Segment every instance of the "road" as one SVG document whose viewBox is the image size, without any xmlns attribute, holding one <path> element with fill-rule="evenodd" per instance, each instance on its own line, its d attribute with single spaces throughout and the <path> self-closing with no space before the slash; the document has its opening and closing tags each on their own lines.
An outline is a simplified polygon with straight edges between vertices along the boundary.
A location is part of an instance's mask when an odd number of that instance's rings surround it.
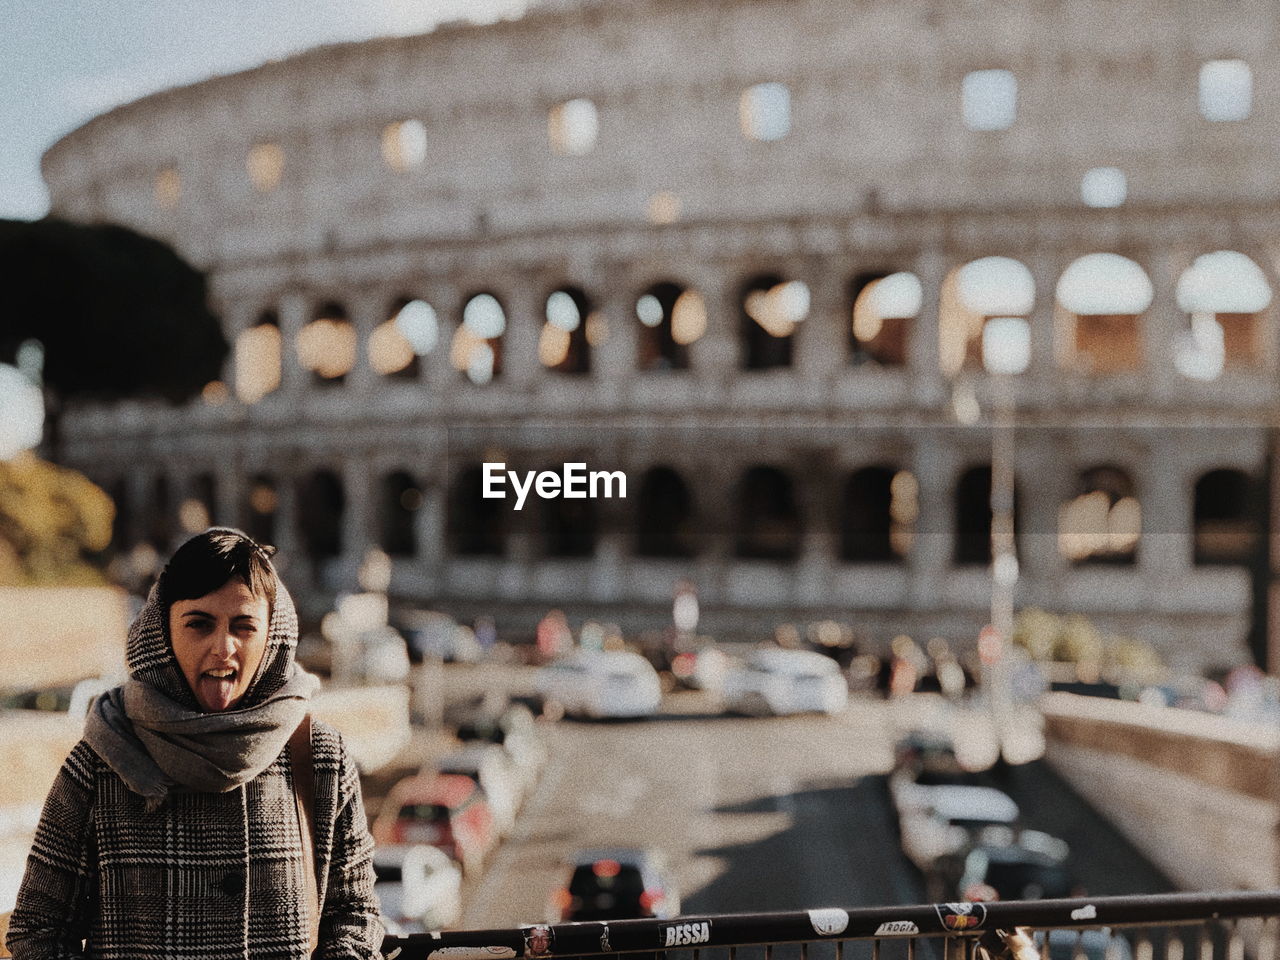
<svg viewBox="0 0 1280 960">
<path fill-rule="evenodd" d="M 502 927 L 545 920 L 549 896 L 564 878 L 558 864 L 572 850 L 587 846 L 646 845 L 662 848 L 671 860 L 686 914 L 925 902 L 921 880 L 898 849 L 884 777 L 891 763 L 891 746 L 903 717 L 879 702 L 857 700 L 839 717 L 750 718 L 715 716 L 699 693 L 669 695 L 662 716 L 646 721 L 597 723 L 564 721 L 549 728 L 551 760 L 513 835 L 503 844 L 480 879 L 469 884 L 463 927 Z M 1100 863 L 1081 872 L 1096 894 L 1170 889 L 1165 881 L 1039 763 L 1017 768 L 1005 786 L 1028 808 L 1030 825 L 1053 830 Z"/>
</svg>

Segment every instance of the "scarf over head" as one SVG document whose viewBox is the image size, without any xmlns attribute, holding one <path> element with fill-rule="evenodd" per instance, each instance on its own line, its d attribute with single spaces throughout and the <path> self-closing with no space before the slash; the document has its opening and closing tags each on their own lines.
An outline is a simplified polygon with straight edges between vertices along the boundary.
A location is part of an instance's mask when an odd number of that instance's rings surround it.
<svg viewBox="0 0 1280 960">
<path fill-rule="evenodd" d="M 148 810 L 158 808 L 172 789 L 224 793 L 253 779 L 276 759 L 309 708 L 309 700 L 320 684 L 317 678 L 298 667 L 294 660 L 298 632 L 296 612 L 290 596 L 272 567 L 277 585 L 262 662 L 242 699 L 233 710 L 202 712 L 173 652 L 168 623 L 168 610 L 160 603 L 158 583 L 129 629 L 126 652 L 129 680 L 96 699 L 86 721 L 85 740 L 130 789 L 146 798 Z"/>
</svg>

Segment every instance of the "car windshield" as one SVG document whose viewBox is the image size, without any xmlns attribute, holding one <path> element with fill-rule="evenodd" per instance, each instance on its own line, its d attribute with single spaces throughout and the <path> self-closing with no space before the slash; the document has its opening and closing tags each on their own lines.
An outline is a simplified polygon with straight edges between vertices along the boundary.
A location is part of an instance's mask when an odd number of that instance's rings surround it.
<svg viewBox="0 0 1280 960">
<path fill-rule="evenodd" d="M 595 864 L 584 864 L 576 868 L 570 881 L 569 892 L 575 896 L 589 896 L 602 891 L 608 891 L 616 897 L 633 897 L 638 899 L 644 888 L 643 880 L 639 869 L 633 865 L 621 865 L 601 866 L 602 862 Z"/>
</svg>

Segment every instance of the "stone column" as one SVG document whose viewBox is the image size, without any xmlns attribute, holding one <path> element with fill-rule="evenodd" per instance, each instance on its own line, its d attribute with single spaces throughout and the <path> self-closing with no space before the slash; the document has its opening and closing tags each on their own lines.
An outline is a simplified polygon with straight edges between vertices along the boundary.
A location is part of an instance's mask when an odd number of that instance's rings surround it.
<svg viewBox="0 0 1280 960">
<path fill-rule="evenodd" d="M 353 449 L 343 461 L 341 472 L 345 504 L 342 521 L 342 566 L 349 575 L 349 588 L 357 589 L 355 576 L 367 550 L 376 545 L 377 497 L 380 478 L 374 475 L 375 467 L 368 458 Z"/>
<path fill-rule="evenodd" d="M 299 291 L 290 291 L 280 298 L 279 317 L 282 341 L 281 350 L 281 391 L 287 396 L 298 397 L 310 388 L 311 372 L 302 367 L 297 357 L 297 341 L 299 333 L 310 319 L 310 304 L 308 298 Z"/>
<path fill-rule="evenodd" d="M 908 558 L 910 607 L 914 610 L 936 610 L 945 603 L 942 588 L 952 565 L 955 526 L 954 507 L 954 486 L 957 480 L 958 457 L 945 427 L 934 430 L 919 430 L 914 435 L 915 445 L 911 458 L 911 469 L 918 483 L 918 513 L 913 544 Z"/>
<path fill-rule="evenodd" d="M 1016 430 L 1015 448 L 1018 521 L 1018 552 L 1024 580 L 1030 581 L 1044 604 L 1053 602 L 1071 571 L 1058 546 L 1059 511 L 1074 493 L 1078 465 L 1063 451 L 1070 450 L 1061 432 L 1022 426 Z"/>
<path fill-rule="evenodd" d="M 707 329 L 703 336 L 690 346 L 690 360 L 692 369 L 701 381 L 723 389 L 737 377 L 740 352 L 738 333 L 739 306 L 736 280 L 721 266 L 701 265 L 691 273 L 697 288 L 704 300 L 707 312 Z"/>
<path fill-rule="evenodd" d="M 1176 300 L 1176 286 L 1179 270 L 1179 259 L 1173 251 L 1165 248 L 1158 248 L 1150 252 L 1146 268 L 1154 288 L 1154 298 L 1150 308 L 1140 317 L 1143 361 L 1142 373 L 1149 388 L 1151 397 L 1161 404 L 1174 401 L 1181 385 L 1181 378 L 1175 366 L 1175 357 L 1180 335 L 1186 327 L 1185 315 L 1179 310 Z"/>
<path fill-rule="evenodd" d="M 1195 471 L 1187 468 L 1180 458 L 1162 443 L 1147 452 L 1135 482 L 1142 515 L 1142 534 L 1138 550 L 1139 569 L 1148 584 L 1166 589 L 1191 571 L 1193 564 Z"/>
<path fill-rule="evenodd" d="M 920 252 L 911 268 L 921 282 L 923 294 L 920 312 L 912 324 L 908 352 L 908 366 L 916 402 L 929 407 L 946 402 L 947 388 L 939 367 L 939 316 L 941 288 L 946 276 L 948 264 L 944 252 L 935 248 L 928 248 Z"/>
<path fill-rule="evenodd" d="M 803 605 L 811 606 L 829 603 L 832 597 L 833 576 L 838 554 L 838 524 L 839 478 L 831 467 L 833 456 L 831 451 L 807 451 L 797 459 L 796 468 L 788 471 L 793 482 L 802 525 L 801 553 L 796 568 L 796 600 Z"/>
<path fill-rule="evenodd" d="M 846 308 L 844 277 L 834 266 L 814 257 L 792 279 L 802 280 L 808 285 L 811 296 L 810 314 L 796 330 L 793 356 L 795 368 L 806 383 L 822 391 L 848 364 L 848 327 L 852 320 Z"/>
<path fill-rule="evenodd" d="M 537 278 L 528 274 L 519 274 L 503 286 L 503 303 L 507 317 L 507 329 L 503 339 L 502 379 L 506 390 L 530 390 L 544 372 L 538 357 L 539 338 L 543 321 L 543 305 L 540 300 Z"/>
<path fill-rule="evenodd" d="M 598 382 L 608 383 L 612 391 L 621 393 L 636 378 L 638 355 L 637 351 L 639 322 L 634 309 L 637 292 L 631 279 L 625 272 L 618 270 L 604 271 L 603 286 L 595 293 L 599 300 L 596 308 L 603 324 L 603 341 L 592 347 L 592 378 Z"/>
<path fill-rule="evenodd" d="M 378 387 L 382 377 L 371 368 L 369 352 L 370 339 L 374 329 L 387 319 L 386 312 L 389 300 L 380 290 L 365 288 L 351 291 L 347 300 L 348 316 L 355 330 L 357 343 L 356 362 L 347 378 L 346 389 L 353 402 L 366 405 Z"/>
<path fill-rule="evenodd" d="M 414 523 L 419 565 L 425 572 L 427 581 L 424 591 L 428 599 L 436 597 L 441 593 L 440 579 L 446 555 L 446 516 L 447 494 L 446 477 L 442 475 L 429 478 L 420 478 L 423 501 L 414 518 Z"/>
<path fill-rule="evenodd" d="M 443 399 L 455 394 L 460 385 L 462 375 L 452 367 L 450 360 L 451 348 L 454 336 L 461 322 L 462 294 L 453 284 L 440 282 L 428 285 L 426 301 L 435 311 L 438 325 L 436 344 L 430 353 L 420 359 L 419 382 L 427 388 L 432 399 Z"/>
<path fill-rule="evenodd" d="M 1055 328 L 1056 312 L 1056 283 L 1061 270 L 1053 252 L 1035 251 L 1028 265 L 1035 283 L 1035 306 L 1029 319 L 1031 344 L 1030 364 L 1024 378 L 1036 382 L 1035 396 L 1048 403 L 1054 392 L 1050 388 L 1056 379 L 1059 334 Z"/>
</svg>

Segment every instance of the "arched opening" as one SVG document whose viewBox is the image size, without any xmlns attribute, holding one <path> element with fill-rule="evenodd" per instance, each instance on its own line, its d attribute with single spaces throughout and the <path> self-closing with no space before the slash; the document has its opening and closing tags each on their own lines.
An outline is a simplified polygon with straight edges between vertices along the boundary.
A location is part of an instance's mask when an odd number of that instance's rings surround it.
<svg viewBox="0 0 1280 960">
<path fill-rule="evenodd" d="M 328 470 L 317 470 L 302 481 L 298 493 L 298 536 L 306 556 L 315 561 L 336 557 L 342 552 L 342 519 L 345 508 L 345 496 L 342 484 L 336 474 Z"/>
<path fill-rule="evenodd" d="M 911 272 L 869 271 L 855 275 L 849 286 L 849 301 L 852 321 L 849 331 L 851 360 L 856 365 L 869 364 L 886 367 L 899 367 L 907 365 L 911 327 L 921 308 L 923 292 L 919 279 Z"/>
<path fill-rule="evenodd" d="M 1059 520 L 1059 549 L 1065 558 L 1076 564 L 1107 564 L 1130 565 L 1135 563 L 1141 534 L 1141 510 L 1132 479 L 1124 470 L 1110 466 L 1101 466 L 1082 471 L 1079 477 L 1076 496 L 1061 506 Z"/>
<path fill-rule="evenodd" d="M 312 320 L 298 332 L 297 355 L 301 366 L 311 371 L 316 384 L 330 386 L 342 384 L 356 363 L 357 335 L 344 306 L 336 301 L 327 301 L 316 310 Z"/>
<path fill-rule="evenodd" d="M 179 505 L 178 520 L 185 536 L 201 532 L 217 522 L 216 509 L 216 479 L 211 473 L 202 473 L 193 478 L 189 487 L 189 496 Z"/>
<path fill-rule="evenodd" d="M 472 295 L 465 300 L 461 322 L 455 332 L 450 352 L 451 365 L 474 384 L 483 385 L 501 376 L 503 360 L 503 341 L 507 326 L 507 317 L 502 303 L 491 293 L 481 292 Z"/>
<path fill-rule="evenodd" d="M 237 335 L 234 349 L 235 391 L 238 398 L 243 404 L 252 404 L 279 388 L 281 380 L 282 338 L 278 316 L 274 310 L 268 310 L 260 314 L 255 324 Z"/>
<path fill-rule="evenodd" d="M 111 546 L 114 551 L 121 552 L 132 548 L 136 542 L 134 534 L 134 512 L 133 505 L 129 492 L 129 484 L 126 478 L 120 477 L 114 480 L 107 489 L 115 507 Z"/>
<path fill-rule="evenodd" d="M 416 552 L 415 516 L 423 502 L 423 494 L 416 481 L 407 471 L 396 471 L 384 477 L 381 484 L 378 518 L 379 530 L 379 543 L 382 550 L 390 556 L 413 556 Z"/>
<path fill-rule="evenodd" d="M 268 474 L 256 474 L 247 486 L 242 512 L 245 531 L 257 541 L 266 544 L 275 544 L 277 537 L 276 517 L 279 506 L 278 484 L 274 477 Z"/>
<path fill-rule="evenodd" d="M 983 335 L 987 322 L 996 318 L 1026 318 L 1034 309 L 1035 291 L 1034 281 L 1027 267 L 1019 261 L 1005 257 L 984 257 L 965 264 L 949 273 L 940 292 L 939 325 L 939 360 L 942 371 L 949 376 L 965 371 L 980 371 L 984 369 Z"/>
<path fill-rule="evenodd" d="M 147 540 L 159 553 L 164 554 L 168 551 L 173 538 L 171 488 L 167 477 L 161 475 L 154 477 L 151 487 L 147 516 Z"/>
<path fill-rule="evenodd" d="M 539 339 L 539 359 L 544 366 L 559 373 L 570 374 L 589 374 L 591 367 L 590 344 L 588 333 L 592 307 L 584 291 L 576 287 L 563 287 L 551 292 L 544 305 L 545 320 Z"/>
<path fill-rule="evenodd" d="M 918 512 L 918 485 L 913 474 L 888 466 L 875 466 L 862 469 L 852 474 L 846 484 L 842 501 L 841 532 L 841 560 L 853 563 L 891 563 L 901 561 L 909 552 L 913 541 L 915 522 Z"/>
<path fill-rule="evenodd" d="M 594 553 L 597 533 L 596 512 L 593 501 L 589 499 L 571 499 L 560 496 L 541 500 L 539 516 L 543 556 L 554 558 L 590 557 Z"/>
<path fill-rule="evenodd" d="M 638 345 L 638 366 L 642 371 L 683 370 L 689 367 L 688 346 L 701 337 L 706 328 L 706 308 L 702 297 L 696 290 L 686 289 L 675 283 L 661 282 L 651 287 L 638 298 L 634 309 L 642 327 Z"/>
<path fill-rule="evenodd" d="M 991 561 L 992 508 L 991 504 L 992 486 L 991 468 L 988 464 L 970 468 L 963 473 L 956 484 L 954 499 L 955 514 L 954 521 L 955 538 L 953 555 L 956 565 L 989 565 Z M 1017 536 L 1021 526 L 1020 498 L 1015 486 L 1014 503 L 1014 550 L 1018 551 Z"/>
<path fill-rule="evenodd" d="M 749 469 L 739 483 L 735 499 L 735 514 L 737 526 L 736 555 L 745 558 L 780 560 L 791 560 L 799 556 L 802 532 L 798 508 L 791 478 L 777 468 L 761 466 Z"/>
<path fill-rule="evenodd" d="M 459 555 L 482 556 L 499 556 L 504 553 L 507 520 L 504 500 L 483 497 L 483 470 L 477 465 L 464 470 L 456 476 L 449 494 L 447 521 L 447 539 L 452 552 Z"/>
<path fill-rule="evenodd" d="M 1261 268 L 1246 255 L 1234 251 L 1221 250 L 1198 257 L 1178 279 L 1176 297 L 1180 309 L 1188 314 L 1188 327 L 1182 333 L 1175 355 L 1175 363 L 1181 373 L 1191 379 L 1213 380 L 1224 371 L 1259 368 L 1265 357 L 1265 313 L 1272 299 L 1271 287 Z"/>
<path fill-rule="evenodd" d="M 1093 253 L 1073 261 L 1060 277 L 1056 289 L 1057 321 L 1063 332 L 1064 354 L 1070 366 L 1086 374 L 1107 374 L 1138 370 L 1142 363 L 1140 316 L 1151 306 L 1155 291 L 1145 271 L 1133 260 L 1111 253 Z"/>
<path fill-rule="evenodd" d="M 775 273 L 755 276 L 744 285 L 741 302 L 740 321 L 742 368 L 749 370 L 757 370 L 787 367 L 792 365 L 792 339 L 797 325 L 808 316 L 811 300 L 808 286 L 801 281 L 788 281 Z"/>
<path fill-rule="evenodd" d="M 1194 563 L 1199 566 L 1246 565 L 1252 562 L 1259 543 L 1261 524 L 1258 485 L 1242 470 L 1220 469 L 1206 473 L 1196 481 L 1194 493 Z"/>
<path fill-rule="evenodd" d="M 369 365 L 374 372 L 389 379 L 415 381 L 420 373 L 420 356 L 427 353 L 433 348 L 438 337 L 437 320 L 433 309 L 424 301 L 402 295 L 391 303 L 386 320 L 371 331 L 368 343 Z"/>
<path fill-rule="evenodd" d="M 659 466 L 649 469 L 641 478 L 637 498 L 637 552 L 639 556 L 685 558 L 694 555 L 692 523 L 693 517 L 693 500 L 690 491 L 678 472 L 669 467 Z"/>
</svg>

